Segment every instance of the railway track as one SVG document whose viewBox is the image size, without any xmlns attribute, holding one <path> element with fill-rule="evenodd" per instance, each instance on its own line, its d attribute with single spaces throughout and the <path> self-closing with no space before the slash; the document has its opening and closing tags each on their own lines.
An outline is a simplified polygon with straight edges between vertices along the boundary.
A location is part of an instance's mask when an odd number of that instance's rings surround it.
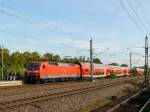
<svg viewBox="0 0 150 112">
<path fill-rule="evenodd" d="M 105 112 L 144 112 L 145 107 L 150 103 L 150 88 L 146 88 L 144 89 L 133 96 L 124 101 L 117 105 L 113 107 L 107 111 Z"/>
<path fill-rule="evenodd" d="M 6 87 L 0 88 L 0 97 L 10 96 L 15 95 L 23 94 L 28 93 L 26 94 L 30 93 L 41 92 L 53 90 L 57 90 L 58 88 L 58 90 L 64 88 L 62 89 L 69 88 L 75 88 L 79 86 L 85 87 L 89 85 L 92 85 L 91 83 L 89 84 L 89 82 L 80 82 L 82 83 L 77 82 L 73 82 L 69 83 L 71 82 L 64 83 L 60 82 L 62 83 L 58 83 L 54 84 L 53 83 L 45 84 L 41 84 L 31 85 L 27 85 L 12 87 Z M 133 80 L 142 80 L 142 77 L 135 77 L 137 78 L 131 77 L 126 77 L 122 78 L 116 79 L 111 80 L 110 78 L 108 81 L 108 79 L 97 81 L 94 83 L 92 84 L 101 84 L 99 83 L 103 84 L 115 82 L 119 80 L 120 81 L 125 81 L 123 80 L 127 81 L 131 80 L 135 81 Z"/>
<path fill-rule="evenodd" d="M 146 109 L 147 107 L 150 103 L 150 98 L 140 110 L 139 112 L 147 112 Z M 150 111 L 150 110 L 149 109 L 149 111 Z"/>
<path fill-rule="evenodd" d="M 11 108 L 19 107 L 20 106 L 31 105 L 35 103 L 35 102 L 39 102 L 49 100 L 55 98 L 57 98 L 67 96 L 81 93 L 94 90 L 99 89 L 105 88 L 118 85 L 125 83 L 127 82 L 125 81 L 119 81 L 117 82 L 110 83 L 103 85 L 97 84 L 97 85 L 86 87 L 83 88 L 83 87 L 77 89 L 73 89 L 61 92 L 51 94 L 47 94 L 36 96 L 34 96 L 27 98 L 18 99 L 10 101 L 2 102 L 0 102 L 0 110 L 5 110 Z"/>
</svg>

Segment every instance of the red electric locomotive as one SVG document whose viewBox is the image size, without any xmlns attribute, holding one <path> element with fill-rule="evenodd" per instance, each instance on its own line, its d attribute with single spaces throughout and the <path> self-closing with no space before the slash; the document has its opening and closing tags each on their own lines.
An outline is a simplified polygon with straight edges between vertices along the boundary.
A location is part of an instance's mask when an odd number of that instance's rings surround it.
<svg viewBox="0 0 150 112">
<path fill-rule="evenodd" d="M 34 82 L 38 80 L 39 81 L 46 81 L 50 79 L 68 78 L 80 78 L 81 76 L 81 74 L 80 65 L 72 63 L 57 63 L 45 61 L 42 61 L 38 62 L 33 62 L 29 64 L 28 65 L 26 73 L 26 80 L 32 82 Z"/>
</svg>

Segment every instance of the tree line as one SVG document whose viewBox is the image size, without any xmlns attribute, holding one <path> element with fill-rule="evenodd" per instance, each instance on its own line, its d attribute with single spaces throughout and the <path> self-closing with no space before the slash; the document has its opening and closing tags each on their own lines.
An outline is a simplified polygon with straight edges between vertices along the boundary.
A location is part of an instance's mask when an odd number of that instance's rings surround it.
<svg viewBox="0 0 150 112">
<path fill-rule="evenodd" d="M 28 64 L 33 61 L 37 61 L 46 60 L 54 62 L 68 62 L 66 63 L 75 62 L 89 62 L 90 60 L 90 59 L 83 56 L 77 57 L 63 57 L 63 59 L 60 55 L 51 53 L 46 53 L 42 55 L 37 52 L 21 52 L 17 51 L 12 53 L 10 53 L 8 49 L 1 49 L 0 50 L 0 73 L 1 75 L 1 71 L 2 63 L 1 65 L 2 57 L 2 50 L 3 50 L 3 60 L 4 64 L 3 66 L 4 70 L 4 74 L 8 72 L 16 73 L 20 75 L 24 75 L 24 73 L 26 69 Z M 94 58 L 94 63 L 102 64 L 100 63 L 102 63 L 100 59 L 98 58 Z"/>
<path fill-rule="evenodd" d="M 24 75 L 25 72 L 28 64 L 33 61 L 40 61 L 45 60 L 53 62 L 62 62 L 66 63 L 81 62 L 90 62 L 90 58 L 88 57 L 83 56 L 77 57 L 69 57 L 71 56 L 61 57 L 60 55 L 51 53 L 48 52 L 42 55 L 40 53 L 36 52 L 21 52 L 17 51 L 12 53 L 11 54 L 9 50 L 5 48 L 6 49 L 0 49 L 0 73 L 1 75 L 2 61 L 2 50 L 3 52 L 3 60 L 4 64 L 3 66 L 4 70 L 4 74 L 8 73 L 9 72 L 15 73 L 21 75 L 21 76 Z M 99 58 L 95 58 L 94 57 L 93 62 L 98 64 L 102 64 L 101 60 Z M 112 63 L 108 65 L 112 65 L 119 66 L 119 64 L 115 63 Z M 127 67 L 129 65 L 125 64 L 121 64 L 123 65 L 120 65 L 121 66 Z"/>
</svg>

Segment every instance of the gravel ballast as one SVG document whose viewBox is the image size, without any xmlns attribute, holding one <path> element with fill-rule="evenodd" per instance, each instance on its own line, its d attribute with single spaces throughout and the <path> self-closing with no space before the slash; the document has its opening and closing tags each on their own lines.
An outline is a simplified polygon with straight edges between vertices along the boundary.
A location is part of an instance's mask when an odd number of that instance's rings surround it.
<svg viewBox="0 0 150 112">
<path fill-rule="evenodd" d="M 93 109 L 108 103 L 113 100 L 110 98 L 113 96 L 117 96 L 117 98 L 127 95 L 129 91 L 127 90 L 131 90 L 134 91 L 139 89 L 137 85 L 138 84 L 128 83 L 123 83 L 125 84 L 110 87 L 96 90 L 85 92 L 73 95 L 65 96 L 60 98 L 56 98 L 49 100 L 37 102 L 33 103 L 35 104 L 23 106 L 10 109 L 4 111 L 6 112 L 10 111 L 17 112 L 88 112 Z M 136 81 L 133 83 L 137 83 L 141 81 Z"/>
</svg>

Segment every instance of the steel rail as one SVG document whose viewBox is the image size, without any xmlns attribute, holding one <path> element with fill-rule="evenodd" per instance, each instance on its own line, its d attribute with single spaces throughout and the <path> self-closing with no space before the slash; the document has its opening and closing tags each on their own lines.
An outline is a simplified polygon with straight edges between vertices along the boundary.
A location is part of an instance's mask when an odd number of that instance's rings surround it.
<svg viewBox="0 0 150 112">
<path fill-rule="evenodd" d="M 24 105 L 31 104 L 35 102 L 38 102 L 47 100 L 55 98 L 67 96 L 71 95 L 85 92 L 93 90 L 105 88 L 109 87 L 114 86 L 125 83 L 124 81 L 122 82 L 117 82 L 109 84 L 103 85 L 104 86 L 100 85 L 92 86 L 84 88 L 76 89 L 71 90 L 57 93 L 49 94 L 47 94 L 39 96 L 26 98 L 15 100 L 5 102 L 1 102 L 0 105 L 0 110 L 4 110 L 9 108 L 18 107 Z"/>
<path fill-rule="evenodd" d="M 140 110 L 139 112 L 143 112 L 143 111 L 148 104 L 150 103 L 150 98 Z"/>
<path fill-rule="evenodd" d="M 34 88 L 33 84 L 32 86 L 30 85 L 29 87 L 25 85 L 26 86 L 22 86 L 25 87 L 24 90 L 22 88 L 21 91 L 17 92 L 16 92 L 9 94 L 0 93 L 0 96 L 6 96 L 19 95 L 31 93 L 36 93 L 40 91 L 41 93 L 41 91 L 44 92 L 51 90 L 60 89 L 64 88 L 63 89 L 71 87 L 75 87 L 79 85 L 75 85 L 71 84 L 72 85 L 67 86 L 69 85 L 66 85 L 62 87 L 56 87 L 48 89 L 46 89 L 50 87 L 45 88 L 45 87 L 41 89 L 39 88 L 34 89 L 34 92 L 32 88 L 33 86 Z M 122 80 L 122 79 L 119 81 L 123 81 L 130 82 L 135 80 L 135 79 L 126 80 L 128 79 Z M 100 83 L 105 83 L 103 84 L 108 83 L 111 81 L 114 81 L 112 80 L 106 80 Z M 143 78 L 140 77 L 137 77 L 136 80 L 139 80 Z M 83 87 L 86 86 L 87 88 L 87 84 L 85 84 L 80 85 Z M 44 85 L 39 85 L 41 87 Z M 96 81 L 95 84 L 98 84 Z M 24 91 L 27 89 L 28 91 Z M 29 89 L 31 88 L 31 90 L 28 90 Z M 92 85 L 90 84 L 88 84 L 88 85 Z M 113 80 L 116 81 L 118 80 Z M 2 90 L 4 91 L 3 88 Z M 34 85 L 36 86 L 38 85 Z M 19 88 L 20 89 L 20 85 Z M 1 91 L 1 87 L 0 89 Z"/>
<path fill-rule="evenodd" d="M 119 111 L 120 106 L 123 105 L 133 98 L 134 98 L 140 94 L 148 89 L 148 88 L 149 87 L 145 88 L 133 95 L 129 98 L 120 103 L 106 111 L 107 112 L 117 112 L 118 109 Z"/>
</svg>

